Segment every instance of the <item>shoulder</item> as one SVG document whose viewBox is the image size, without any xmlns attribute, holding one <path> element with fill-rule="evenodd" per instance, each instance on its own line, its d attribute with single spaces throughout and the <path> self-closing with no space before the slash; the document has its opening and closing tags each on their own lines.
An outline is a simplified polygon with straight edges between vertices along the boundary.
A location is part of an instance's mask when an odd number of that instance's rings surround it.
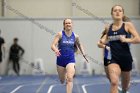
<svg viewBox="0 0 140 93">
<path fill-rule="evenodd" d="M 1 40 L 4 40 L 4 38 L 2 37 L 0 37 Z"/>
<path fill-rule="evenodd" d="M 78 39 L 79 37 L 79 35 L 75 33 L 74 34 L 75 38 Z"/>
<path fill-rule="evenodd" d="M 133 23 L 131 22 L 124 22 L 127 27 L 129 27 L 133 26 Z"/>
<path fill-rule="evenodd" d="M 104 30 L 108 31 L 110 27 L 112 24 L 105 24 L 104 29 Z"/>
<path fill-rule="evenodd" d="M 11 47 L 12 48 L 15 46 L 12 44 Z"/>
<path fill-rule="evenodd" d="M 61 31 L 57 33 L 56 36 L 57 37 L 61 38 L 62 36 L 62 31 Z"/>
<path fill-rule="evenodd" d="M 3 37 L 0 37 L 0 41 L 1 43 L 5 43 L 5 41 Z"/>
<path fill-rule="evenodd" d="M 58 35 L 62 35 L 62 31 L 60 31 L 56 34 Z"/>
<path fill-rule="evenodd" d="M 20 48 L 22 48 L 20 45 L 16 45 Z"/>
<path fill-rule="evenodd" d="M 124 22 L 125 26 L 125 28 L 128 32 L 128 30 L 133 28 L 134 26 L 132 22 Z"/>
</svg>

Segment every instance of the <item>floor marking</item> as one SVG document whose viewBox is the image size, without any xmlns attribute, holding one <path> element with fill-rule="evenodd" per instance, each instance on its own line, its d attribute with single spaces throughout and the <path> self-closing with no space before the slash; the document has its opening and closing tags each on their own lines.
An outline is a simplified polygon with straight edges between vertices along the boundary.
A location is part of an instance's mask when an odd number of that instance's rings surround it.
<svg viewBox="0 0 140 93">
<path fill-rule="evenodd" d="M 22 87 L 24 86 L 22 85 L 21 85 L 17 87 L 12 91 L 9 93 L 14 93 Z"/>
</svg>

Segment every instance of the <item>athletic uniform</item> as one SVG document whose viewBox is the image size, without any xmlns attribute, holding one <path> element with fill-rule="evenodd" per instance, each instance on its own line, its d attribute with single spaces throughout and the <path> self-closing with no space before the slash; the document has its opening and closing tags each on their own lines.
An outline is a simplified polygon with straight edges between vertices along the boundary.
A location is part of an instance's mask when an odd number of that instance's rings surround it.
<svg viewBox="0 0 140 93">
<path fill-rule="evenodd" d="M 104 53 L 104 66 L 108 66 L 110 64 L 111 56 L 111 51 L 106 49 L 106 48 L 105 46 Z M 106 46 L 110 47 L 108 42 L 106 45 Z"/>
<path fill-rule="evenodd" d="M 2 62 L 2 49 L 1 51 L 2 46 L 5 42 L 3 38 L 1 36 L 0 39 L 0 62 Z"/>
<path fill-rule="evenodd" d="M 111 63 L 115 63 L 119 65 L 122 71 L 130 71 L 132 68 L 132 64 L 133 60 L 131 54 L 129 46 L 129 43 L 124 43 L 120 41 L 120 35 L 124 35 L 126 38 L 130 38 L 130 33 L 126 32 L 125 27 L 125 23 L 123 23 L 120 29 L 119 29 L 115 31 L 112 30 L 112 27 L 113 23 L 110 27 L 108 33 L 109 44 L 110 44 L 112 58 L 111 59 Z"/>
<path fill-rule="evenodd" d="M 75 44 L 75 36 L 73 32 L 72 31 L 72 35 L 69 37 L 66 35 L 64 31 L 62 31 L 62 37 L 59 42 L 58 47 L 58 48 L 60 51 L 61 55 L 57 57 L 57 65 L 64 67 L 66 67 L 68 63 L 75 63 L 75 57 L 74 52 L 75 54 L 75 49 L 74 44 L 75 46 L 74 42 Z"/>
</svg>

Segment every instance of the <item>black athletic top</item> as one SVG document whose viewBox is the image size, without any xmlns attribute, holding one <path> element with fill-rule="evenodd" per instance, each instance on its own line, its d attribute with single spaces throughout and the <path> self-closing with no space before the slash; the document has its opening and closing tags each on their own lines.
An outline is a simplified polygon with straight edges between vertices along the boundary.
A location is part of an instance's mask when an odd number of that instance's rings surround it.
<svg viewBox="0 0 140 93">
<path fill-rule="evenodd" d="M 131 34 L 127 32 L 126 33 L 125 27 L 125 23 L 123 23 L 120 29 L 119 29 L 115 31 L 112 30 L 112 27 L 113 23 L 110 27 L 108 33 L 108 37 L 111 50 L 112 60 L 121 61 L 131 61 L 132 62 L 133 61 L 132 58 L 129 46 L 131 45 L 129 43 L 125 43 L 120 41 L 120 35 L 124 35 L 126 38 L 130 38 Z"/>
</svg>

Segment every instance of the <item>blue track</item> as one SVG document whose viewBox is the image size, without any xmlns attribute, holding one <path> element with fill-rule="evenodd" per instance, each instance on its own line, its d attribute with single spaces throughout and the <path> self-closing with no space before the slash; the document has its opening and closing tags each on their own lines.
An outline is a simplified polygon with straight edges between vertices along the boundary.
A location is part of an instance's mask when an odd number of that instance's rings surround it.
<svg viewBox="0 0 140 93">
<path fill-rule="evenodd" d="M 2 76 L 2 79 L 0 79 L 0 93 L 66 93 L 65 88 L 65 84 L 60 84 L 58 77 L 54 75 L 50 76 Z M 109 86 L 110 88 L 109 82 L 106 77 L 102 76 L 76 76 L 74 80 L 74 84 L 73 93 L 109 93 Z M 129 93 L 140 93 L 140 76 L 136 76 L 138 77 L 132 77 L 130 91 L 129 89 Z"/>
</svg>

